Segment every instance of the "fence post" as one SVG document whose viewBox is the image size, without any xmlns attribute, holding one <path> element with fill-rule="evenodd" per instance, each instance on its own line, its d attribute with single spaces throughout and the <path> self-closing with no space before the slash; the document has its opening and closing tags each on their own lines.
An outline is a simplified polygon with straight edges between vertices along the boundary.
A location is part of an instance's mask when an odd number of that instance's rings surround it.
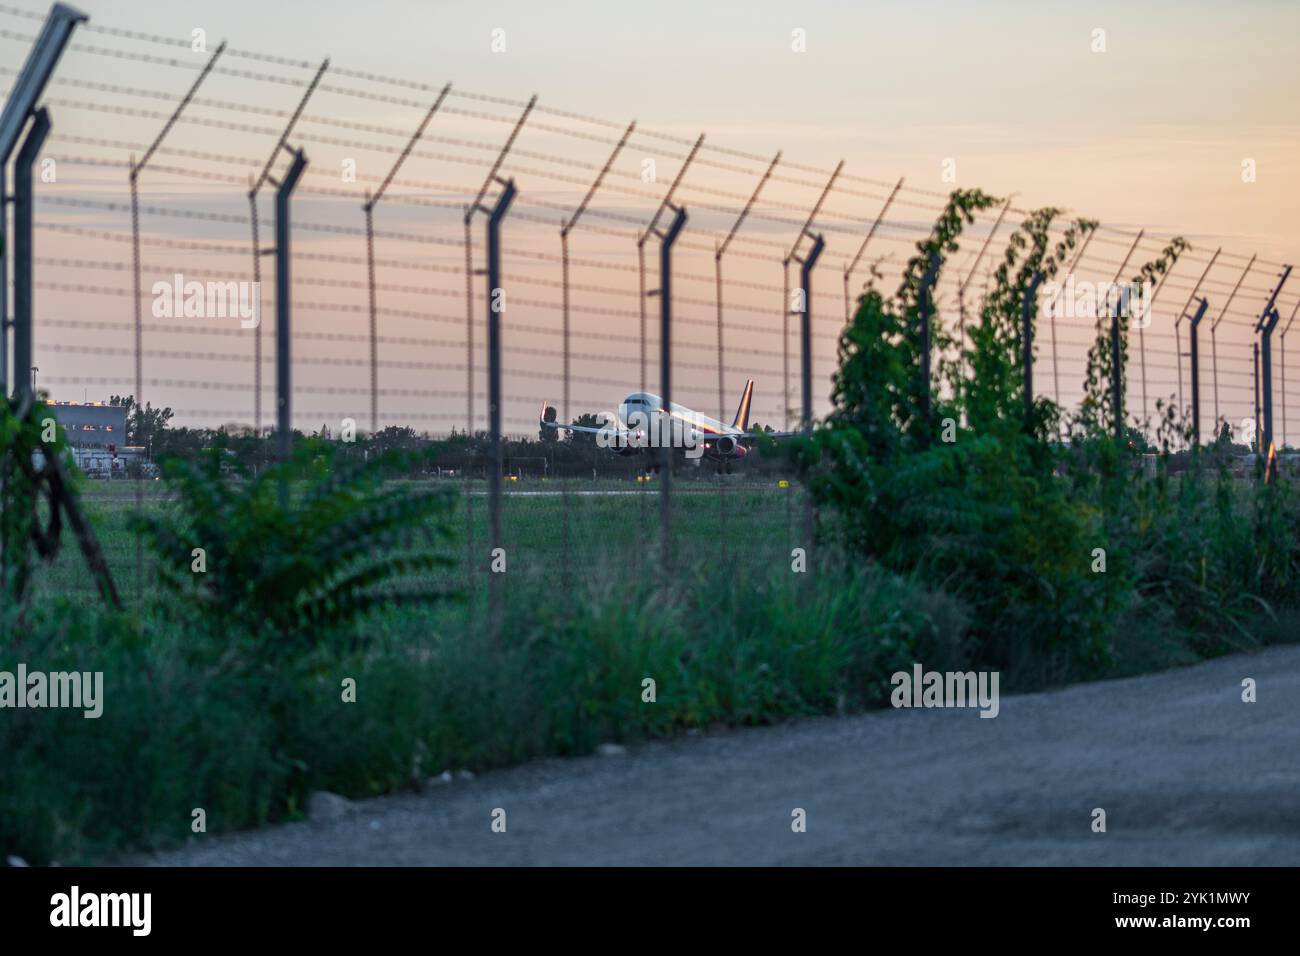
<svg viewBox="0 0 1300 956">
<path fill-rule="evenodd" d="M 719 420 L 726 421 L 725 373 L 724 299 L 723 258 L 737 233 L 750 214 L 762 191 L 780 162 L 783 154 L 779 150 L 769 164 L 725 238 L 719 243 L 715 243 L 714 262 L 715 296 L 715 313 L 716 319 Z M 727 486 L 725 481 L 718 480 L 718 515 L 719 525 L 725 527 L 727 522 Z M 720 555 L 723 566 L 729 562 L 729 545 L 726 535 L 720 535 Z M 719 459 L 719 476 L 725 469 L 725 463 Z"/>
<path fill-rule="evenodd" d="M 1281 316 L 1275 304 L 1282 287 L 1289 277 L 1292 267 L 1287 265 L 1262 312 L 1255 328 L 1260 336 L 1259 348 L 1262 365 L 1262 376 L 1261 380 L 1263 417 L 1260 450 L 1267 455 L 1273 443 L 1274 430 L 1273 425 L 1272 380 L 1272 356 L 1271 337 Z"/>
<path fill-rule="evenodd" d="M 42 107 L 35 114 L 17 158 L 14 169 L 15 193 L 14 214 L 16 250 L 14 260 L 14 394 L 16 398 L 27 395 L 36 398 L 30 370 L 33 356 L 33 257 L 32 253 L 34 200 L 32 170 L 51 127 L 48 111 Z"/>
<path fill-rule="evenodd" d="M 449 82 L 442 89 L 438 96 L 426 112 L 402 151 L 373 195 L 368 193 L 363 208 L 366 232 L 369 317 L 369 328 L 371 399 L 371 434 L 379 432 L 378 385 L 377 305 L 375 269 L 373 212 L 386 193 L 387 189 L 424 133 L 429 123 L 447 97 L 451 87 Z"/>
<path fill-rule="evenodd" d="M 477 212 L 488 214 L 488 238 L 492 239 L 509 203 L 502 201 L 507 190 L 512 200 L 515 193 L 513 181 L 502 180 L 498 173 L 536 105 L 538 97 L 533 95 L 519 116 L 489 169 L 474 199 L 466 206 L 463 220 L 464 236 L 466 297 L 467 440 L 472 446 L 474 411 L 474 367 L 473 276 L 481 274 L 488 277 L 488 325 L 490 335 L 493 328 L 493 287 L 499 287 L 499 246 L 494 250 L 490 241 L 488 251 L 488 268 L 481 271 L 473 269 L 472 220 Z M 485 469 L 489 485 L 489 552 L 501 547 L 500 492 L 501 451 L 500 446 L 499 367 L 496 399 L 489 393 L 489 449 L 491 460 Z M 467 471 L 465 493 L 467 530 L 468 584 L 470 590 L 469 617 L 471 626 L 475 619 L 475 576 L 473 512 Z M 489 626 L 493 640 L 499 636 L 501 587 L 496 575 L 489 570 Z M 482 202 L 494 184 L 504 188 L 493 209 L 484 206 Z M 489 390 L 494 367 L 489 354 Z M 498 286 L 493 285 L 494 269 Z M 495 225 L 492 220 L 499 210 Z"/>
<path fill-rule="evenodd" d="M 993 225 L 984 240 L 964 280 L 959 281 L 957 293 L 959 313 L 959 328 L 957 340 L 959 363 L 959 377 L 965 378 L 965 344 L 966 313 L 964 295 L 970 281 L 974 278 L 985 253 L 1009 210 L 1014 194 L 1006 199 Z"/>
<path fill-rule="evenodd" d="M 930 324 L 933 301 L 932 288 L 936 280 L 940 265 L 940 259 L 937 252 L 931 252 L 929 266 L 922 280 L 919 292 L 920 347 L 920 387 L 919 391 L 923 424 L 923 444 L 927 446 L 930 442 L 931 394 L 931 335 Z"/>
<path fill-rule="evenodd" d="M 76 25 L 88 19 L 84 13 L 62 3 L 55 3 L 43 24 L 0 114 L 0 397 L 8 393 L 8 329 L 10 324 L 8 306 L 8 256 L 7 225 L 8 219 L 5 171 L 22 131 L 33 111 Z M 20 369 L 14 364 L 15 387 L 30 387 L 29 369 Z"/>
<path fill-rule="evenodd" d="M 646 374 L 647 360 L 646 344 L 647 320 L 646 298 L 653 295 L 665 295 L 669 290 L 665 287 L 655 290 L 648 289 L 646 282 L 646 244 L 652 234 L 661 240 L 661 274 L 664 260 L 662 245 L 666 240 L 666 234 L 659 229 L 659 222 L 666 209 L 672 209 L 682 221 L 673 223 L 679 230 L 685 221 L 685 213 L 673 203 L 676 192 L 695 159 L 705 140 L 705 133 L 700 133 L 645 228 L 639 232 L 636 242 L 638 262 L 641 393 L 647 390 Z M 659 465 L 662 481 L 661 518 L 670 519 L 671 468 L 664 469 L 662 458 Z M 665 522 L 661 527 L 661 550 L 666 570 L 671 556 L 671 527 Z M 638 499 L 643 521 L 648 522 L 646 494 L 639 494 Z M 661 381 L 662 398 L 666 412 L 670 382 Z M 663 352 L 668 347 L 661 343 Z M 661 302 L 661 320 L 664 306 Z M 653 438 L 649 447 L 653 449 Z"/>
<path fill-rule="evenodd" d="M 1122 444 L 1124 437 L 1123 378 L 1122 353 L 1120 333 L 1120 316 L 1125 307 L 1127 295 L 1121 292 L 1113 308 L 1111 324 L 1111 370 L 1112 410 L 1114 418 L 1115 439 Z"/>
<path fill-rule="evenodd" d="M 255 180 L 251 176 L 248 197 L 250 212 L 250 225 L 253 256 L 253 274 L 254 286 L 258 291 L 258 320 L 254 330 L 254 410 L 253 423 L 255 436 L 262 439 L 262 328 L 261 267 L 260 228 L 257 198 L 262 186 L 270 177 L 272 167 L 287 142 L 330 62 L 327 57 L 321 64 L 282 131 L 278 140 L 260 174 Z"/>
<path fill-rule="evenodd" d="M 812 349 L 811 316 L 812 271 L 825 247 L 823 235 L 817 235 L 807 256 L 801 263 L 801 282 L 802 304 L 801 329 L 801 367 L 802 385 L 801 398 L 802 402 L 801 427 L 806 432 L 811 432 L 812 426 Z"/>
<path fill-rule="evenodd" d="M 1025 291 L 1022 302 L 1022 331 L 1025 421 L 1026 430 L 1031 429 L 1033 416 L 1034 400 L 1033 373 L 1034 359 L 1034 309 L 1036 292 L 1044 277 L 1042 271 L 1036 271 Z"/>
<path fill-rule="evenodd" d="M 1058 337 L 1056 321 L 1059 301 L 1064 285 L 1058 283 L 1056 292 L 1046 309 L 1049 319 L 1052 338 L 1052 360 L 1054 391 L 1054 400 L 1057 405 L 1061 405 L 1060 392 Z M 1071 278 L 1086 252 L 1089 245 L 1096 233 L 1095 228 L 1087 229 L 1087 234 L 1064 271 L 1067 282 L 1073 280 Z"/>
<path fill-rule="evenodd" d="M 502 546 L 501 497 L 502 447 L 501 438 L 502 403 L 501 388 L 501 346 L 500 307 L 497 296 L 501 289 L 500 260 L 500 226 L 516 194 L 515 182 L 508 179 L 489 214 L 487 226 L 487 305 L 489 390 L 488 394 L 491 461 L 489 472 L 489 548 L 492 553 Z M 494 635 L 499 634 L 501 585 L 499 573 L 489 575 L 490 613 Z"/>
<path fill-rule="evenodd" d="M 1255 425 L 1254 438 L 1255 451 L 1259 452 L 1262 448 L 1261 409 L 1260 356 L 1259 342 L 1253 342 L 1252 347 L 1254 410 L 1254 421 Z"/>
<path fill-rule="evenodd" d="M 664 438 L 661 417 L 659 430 L 661 474 L 661 549 L 663 570 L 666 578 L 671 572 L 673 564 L 671 520 L 671 492 L 673 459 L 671 381 L 672 347 L 671 334 L 672 303 L 671 278 L 672 248 L 688 217 L 684 208 L 674 207 L 675 217 L 660 241 L 660 283 L 659 288 L 661 328 L 660 354 L 662 402 L 661 415 L 668 415 L 668 438 Z"/>
<path fill-rule="evenodd" d="M 846 266 L 843 273 L 843 278 L 845 313 L 845 323 L 848 324 L 851 320 L 850 287 L 851 275 L 856 269 L 865 251 L 875 234 L 903 184 L 905 179 L 900 178 L 886 200 L 854 257 Z"/>
<path fill-rule="evenodd" d="M 1250 271 L 1257 257 L 1253 254 L 1237 281 L 1217 319 L 1213 320 L 1211 327 L 1212 365 L 1214 384 L 1215 417 L 1216 425 L 1219 420 L 1219 394 L 1217 370 L 1217 327 L 1223 320 L 1236 295 Z"/>
<path fill-rule="evenodd" d="M 723 318 L 723 290 L 722 259 L 739 229 L 748 217 L 760 194 L 782 157 L 782 152 L 778 151 L 769 164 L 728 233 L 721 243 L 715 245 L 715 299 L 718 351 L 717 363 L 718 377 L 719 420 L 725 420 L 726 411 Z"/>
<path fill-rule="evenodd" d="M 784 427 L 789 430 L 790 424 L 789 406 L 790 392 L 789 351 L 789 318 L 792 313 L 789 295 L 789 266 L 792 261 L 801 261 L 798 256 L 799 247 L 805 238 L 813 238 L 810 231 L 825 201 L 843 169 L 844 161 L 840 160 L 822 190 L 816 202 L 796 237 L 795 242 L 783 260 L 783 296 L 782 313 L 783 317 L 782 338 L 783 366 L 783 392 L 782 401 L 784 412 Z M 806 295 L 801 274 L 801 294 Z M 803 305 L 806 310 L 806 300 Z"/>
<path fill-rule="evenodd" d="M 1175 323 L 1174 329 L 1177 358 L 1179 397 L 1179 406 L 1183 407 L 1184 392 L 1183 387 L 1182 362 L 1180 326 L 1181 321 L 1187 317 L 1187 311 L 1197 298 L 1197 294 L 1208 273 L 1215 263 L 1221 251 L 1221 247 L 1213 254 L 1190 294 Z"/>
<path fill-rule="evenodd" d="M 1199 448 L 1201 441 L 1200 418 L 1200 392 L 1199 369 L 1198 334 L 1199 325 L 1208 309 L 1208 300 L 1202 296 L 1197 311 L 1190 321 L 1190 330 L 1189 334 L 1190 344 L 1191 379 L 1193 431 L 1193 448 Z"/>
<path fill-rule="evenodd" d="M 292 398 L 291 331 L 291 230 L 290 203 L 293 192 L 307 164 L 303 151 L 299 149 L 293 152 L 293 161 L 285 177 L 278 187 L 276 198 L 276 283 L 277 419 L 277 439 L 279 460 L 288 461 L 292 454 L 292 436 L 291 413 Z M 281 491 L 282 505 L 287 505 L 287 484 L 282 484 Z"/>
<path fill-rule="evenodd" d="M 825 247 L 824 237 L 818 234 L 807 255 L 801 263 L 801 292 L 802 296 L 801 335 L 801 430 L 807 435 L 811 435 L 813 427 L 812 404 L 812 342 L 811 319 L 812 272 Z M 804 494 L 803 523 L 803 546 L 807 555 L 812 552 L 815 533 L 815 520 L 812 495 L 810 489 Z"/>
<path fill-rule="evenodd" d="M 636 123 L 634 119 L 628 125 L 598 174 L 571 216 L 561 222 L 560 234 L 561 254 L 563 381 L 562 420 L 564 424 L 572 424 L 570 401 L 571 371 L 571 320 L 569 234 L 578 223 L 635 129 Z M 566 588 L 570 581 L 571 548 L 570 521 L 570 493 L 568 468 L 561 471 L 563 584 Z"/>
<path fill-rule="evenodd" d="M 1285 448 L 1288 441 L 1287 410 L 1286 361 L 1286 337 L 1297 315 L 1300 311 L 1300 300 L 1298 300 L 1280 336 L 1280 361 L 1282 404 L 1282 443 Z"/>
</svg>

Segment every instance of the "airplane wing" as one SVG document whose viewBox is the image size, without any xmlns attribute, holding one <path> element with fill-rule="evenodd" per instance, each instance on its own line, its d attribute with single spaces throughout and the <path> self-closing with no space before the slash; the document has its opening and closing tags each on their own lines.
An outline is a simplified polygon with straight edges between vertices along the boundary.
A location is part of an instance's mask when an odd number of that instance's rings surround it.
<svg viewBox="0 0 1300 956">
<path fill-rule="evenodd" d="M 573 424 L 561 424 L 554 421 L 549 421 L 542 419 L 539 424 L 543 427 L 559 430 L 563 430 L 590 433 L 600 433 L 608 430 L 599 427 L 585 426 Z"/>
<path fill-rule="evenodd" d="M 627 441 L 631 433 L 624 427 L 615 428 L 612 424 L 604 426 L 586 426 L 574 424 L 561 424 L 556 421 L 556 411 L 554 407 L 543 404 L 539 424 L 543 427 L 559 430 L 563 430 L 593 434 L 606 434 L 616 441 L 620 440 Z"/>
<path fill-rule="evenodd" d="M 783 439 L 803 436 L 805 433 L 801 431 L 790 431 L 786 432 L 758 432 L 752 433 L 746 432 L 740 433 L 736 433 L 731 437 L 750 439 L 768 438 L 771 439 Z"/>
</svg>

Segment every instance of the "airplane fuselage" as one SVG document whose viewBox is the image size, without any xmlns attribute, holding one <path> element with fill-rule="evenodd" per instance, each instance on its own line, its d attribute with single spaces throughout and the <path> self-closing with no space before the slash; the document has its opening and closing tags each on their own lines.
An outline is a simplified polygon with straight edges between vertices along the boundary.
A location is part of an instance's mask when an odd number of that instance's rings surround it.
<svg viewBox="0 0 1300 956">
<path fill-rule="evenodd" d="M 660 396 L 647 392 L 634 392 L 626 397 L 617 409 L 620 422 L 633 435 L 652 436 L 648 441 L 643 438 L 635 443 L 643 449 L 668 444 L 674 447 L 693 448 L 702 446 L 702 456 L 720 462 L 743 458 L 748 450 L 738 437 L 744 435 L 743 429 L 720 421 L 688 407 L 675 403 L 664 404 Z"/>
</svg>

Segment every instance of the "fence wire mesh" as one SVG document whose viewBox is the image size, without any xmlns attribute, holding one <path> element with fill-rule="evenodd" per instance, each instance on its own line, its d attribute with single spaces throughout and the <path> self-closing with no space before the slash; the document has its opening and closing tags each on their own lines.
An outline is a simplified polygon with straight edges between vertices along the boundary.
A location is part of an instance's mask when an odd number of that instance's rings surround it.
<svg viewBox="0 0 1300 956">
<path fill-rule="evenodd" d="M 464 544 L 454 576 L 482 603 L 490 589 L 488 311 L 496 304 L 501 325 L 502 528 L 508 583 L 530 575 L 581 588 L 613 576 L 643 576 L 659 561 L 659 483 L 642 456 L 611 455 L 590 436 L 542 428 L 539 409 L 554 405 L 560 423 L 591 423 L 635 392 L 661 392 L 659 250 L 672 209 L 689 213 L 672 260 L 672 400 L 730 424 L 748 379 L 755 381 L 749 426 L 790 430 L 829 411 L 839 335 L 867 281 L 890 291 L 945 204 L 946 192 L 865 174 L 853 156 L 833 170 L 725 147 L 704 134 L 686 137 L 553 107 L 543 99 L 513 99 L 225 46 L 198 51 L 185 41 L 92 21 L 70 45 L 42 100 L 54 119 L 36 195 L 33 376 L 53 401 L 95 403 L 121 396 L 171 412 L 169 448 L 208 443 L 212 430 L 255 437 L 247 455 L 255 467 L 272 459 L 265 436 L 275 423 L 277 339 L 272 259 L 276 188 L 287 167 L 286 147 L 304 151 L 308 165 L 293 199 L 292 427 L 306 435 L 358 438 L 367 449 L 452 439 L 422 480 L 451 482 L 464 493 Z M 1198 298 L 1209 301 L 1200 339 L 1202 432 L 1255 419 L 1255 326 L 1285 267 L 1237 249 L 1193 247 L 1159 283 L 1149 321 L 1130 338 L 1126 406 L 1139 425 L 1154 417 L 1158 401 L 1191 402 L 1187 331 Z M 743 462 L 678 465 L 671 498 L 671 552 L 684 569 L 705 558 L 736 575 L 761 574 L 807 543 L 800 486 L 781 459 L 751 454 Z M 952 334 L 971 317 L 1027 211 L 1007 201 L 979 215 L 936 283 L 934 320 Z M 1045 315 L 1039 302 L 1035 390 L 1068 408 L 1080 401 L 1093 318 Z M 124 524 L 130 508 L 162 506 L 163 486 L 138 470 L 132 480 L 107 480 L 89 497 L 112 567 L 129 582 L 137 548 Z M 1130 279 L 1171 237 L 1099 226 L 1067 269 L 1078 284 Z M 1287 379 L 1287 338 L 1300 304 L 1295 286 L 1282 290 L 1272 369 L 1277 446 L 1290 446 L 1300 428 L 1300 392 Z M 811 409 L 802 409 L 800 315 L 791 305 L 812 236 L 825 241 L 811 281 Z M 190 283 L 256 292 L 259 322 L 188 308 Z M 20 63 L 44 13 L 0 4 L 0 62 Z M 489 285 L 485 211 L 508 181 L 519 191 L 502 224 L 500 290 Z M 40 584 L 47 593 L 94 594 L 73 553 Z"/>
</svg>

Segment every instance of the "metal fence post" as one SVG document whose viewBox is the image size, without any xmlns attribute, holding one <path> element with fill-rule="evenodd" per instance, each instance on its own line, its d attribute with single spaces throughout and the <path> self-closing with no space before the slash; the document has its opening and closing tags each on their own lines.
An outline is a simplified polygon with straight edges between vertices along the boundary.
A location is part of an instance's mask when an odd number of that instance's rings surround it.
<svg viewBox="0 0 1300 956">
<path fill-rule="evenodd" d="M 1201 286 L 1217 259 L 1221 251 L 1221 247 L 1213 254 L 1189 296 L 1175 323 L 1175 334 L 1178 363 L 1179 405 L 1183 407 L 1183 381 L 1182 374 L 1180 324 L 1183 319 L 1187 317 L 1187 311 L 1196 299 Z M 1198 409 L 1194 414 L 1198 414 Z"/>
<path fill-rule="evenodd" d="M 1012 202 L 1014 194 L 1006 199 L 993 225 L 984 240 L 964 280 L 959 281 L 957 293 L 959 313 L 959 327 L 957 340 L 959 364 L 959 377 L 965 378 L 965 347 L 966 313 L 964 296 L 967 288 L 974 277 L 983 258 L 994 236 L 1003 222 Z"/>
<path fill-rule="evenodd" d="M 1214 402 L 1216 427 L 1219 420 L 1219 394 L 1217 368 L 1217 327 L 1223 320 L 1235 297 L 1258 257 L 1254 254 L 1243 270 L 1218 317 L 1211 326 L 1212 364 L 1214 383 Z"/>
<path fill-rule="evenodd" d="M 368 193 L 363 208 L 366 234 L 369 319 L 369 353 L 371 393 L 371 434 L 379 432 L 378 381 L 377 306 L 373 215 L 375 207 L 380 203 L 393 180 L 424 133 L 429 123 L 441 106 L 451 89 L 450 82 L 442 88 L 438 96 L 425 113 L 417 127 L 373 195 Z"/>
<path fill-rule="evenodd" d="M 695 159 L 705 140 L 705 133 L 700 133 L 644 230 L 640 231 L 636 239 L 638 261 L 639 293 L 641 392 L 646 392 L 646 367 L 647 363 L 646 342 L 647 320 L 646 300 L 649 295 L 665 295 L 669 289 L 662 287 L 656 290 L 647 289 L 646 276 L 645 245 L 652 234 L 661 240 L 661 274 L 663 270 L 662 244 L 667 234 L 657 227 L 665 210 L 672 209 L 681 221 L 673 224 L 679 231 L 685 220 L 685 213 L 673 203 L 676 192 Z M 661 518 L 668 518 L 670 514 L 671 469 L 665 470 L 661 459 L 660 466 L 662 480 Z M 665 523 L 661 528 L 661 553 L 669 556 L 671 549 L 671 528 Z M 665 380 L 661 382 L 662 399 L 666 410 L 670 383 Z M 643 493 L 638 498 L 644 520 L 648 520 L 645 509 L 649 505 Z M 661 342 L 661 353 L 666 348 Z M 665 569 L 669 562 L 665 559 Z"/>
<path fill-rule="evenodd" d="M 1253 438 L 1256 453 L 1260 451 L 1262 447 L 1261 413 L 1260 402 L 1261 395 L 1260 378 L 1260 348 L 1258 342 L 1253 342 L 1252 347 L 1253 376 L 1254 414 L 1255 429 Z"/>
<path fill-rule="evenodd" d="M 792 261 L 801 261 L 798 255 L 799 248 L 805 238 L 813 238 L 811 230 L 823 206 L 825 201 L 843 169 L 844 160 L 840 160 L 824 186 L 816 202 L 800 230 L 791 248 L 783 260 L 783 296 L 782 313 L 783 317 L 782 340 L 783 364 L 783 403 L 785 428 L 790 428 L 789 401 L 790 397 L 789 346 L 789 318 L 791 314 L 789 291 L 789 266 Z M 806 296 L 806 291 L 803 287 L 804 278 L 801 271 L 801 295 Z M 800 311 L 802 315 L 806 315 L 807 302 L 805 300 Z"/>
<path fill-rule="evenodd" d="M 723 288 L 722 259 L 739 229 L 748 217 L 760 194 L 782 157 L 782 152 L 778 151 L 755 187 L 727 235 L 720 244 L 715 245 L 714 261 L 715 265 L 715 301 L 717 328 L 718 354 L 717 359 L 718 377 L 719 420 L 724 420 L 726 411 L 723 318 Z"/>
<path fill-rule="evenodd" d="M 502 445 L 501 438 L 502 403 L 501 388 L 501 341 L 499 292 L 502 288 L 500 269 L 500 226 L 516 194 L 514 180 L 508 180 L 489 214 L 487 229 L 487 324 L 488 335 L 489 417 L 491 460 L 489 472 L 489 507 L 490 549 L 493 553 L 502 546 L 501 500 Z M 494 635 L 498 632 L 500 617 L 500 575 L 490 574 L 490 609 Z"/>
<path fill-rule="evenodd" d="M 1207 298 L 1201 298 L 1197 311 L 1190 321 L 1189 337 L 1190 341 L 1190 359 L 1191 367 L 1190 371 L 1192 398 L 1193 440 L 1193 448 L 1199 448 L 1201 441 L 1200 416 L 1200 391 L 1199 368 L 1198 335 L 1199 324 L 1204 317 L 1208 307 L 1208 302 Z"/>
<path fill-rule="evenodd" d="M 811 315 L 812 272 L 825 247 L 824 236 L 817 235 L 807 257 L 801 262 L 801 282 L 802 304 L 801 329 L 801 365 L 802 387 L 801 396 L 802 402 L 801 427 L 806 433 L 812 430 L 812 348 Z"/>
<path fill-rule="evenodd" d="M 940 259 L 937 252 L 932 252 L 929 259 L 929 266 L 922 280 L 919 292 L 919 316 L 920 386 L 919 391 L 923 429 L 923 444 L 928 446 L 930 439 L 931 397 L 931 334 L 930 323 L 933 304 L 932 287 L 936 280 L 940 265 Z"/>
<path fill-rule="evenodd" d="M 684 208 L 672 207 L 676 213 L 674 219 L 661 239 L 660 252 L 660 283 L 659 288 L 661 328 L 660 333 L 660 363 L 662 410 L 659 430 L 661 474 L 661 549 L 663 569 L 666 576 L 671 573 L 673 563 L 671 521 L 671 493 L 673 461 L 671 379 L 672 351 L 671 329 L 672 309 L 671 273 L 673 245 L 687 221 L 687 214 Z M 664 414 L 668 419 L 668 435 L 665 441 L 662 424 Z"/>
<path fill-rule="evenodd" d="M 55 3 L 43 24 L 0 114 L 0 397 L 8 392 L 9 335 L 8 287 L 9 283 L 7 227 L 8 218 L 5 171 L 24 127 L 56 66 L 76 25 L 88 19 L 84 13 L 62 3 Z M 20 369 L 14 366 L 15 387 L 29 387 L 30 376 L 28 369 Z"/>
<path fill-rule="evenodd" d="M 1282 404 L 1282 440 L 1283 448 L 1287 446 L 1288 439 L 1287 412 L 1286 359 L 1286 337 L 1297 315 L 1300 311 L 1300 300 L 1298 300 L 1280 336 L 1280 347 L 1279 351 L 1281 380 Z"/>
<path fill-rule="evenodd" d="M 1025 291 L 1022 302 L 1022 331 L 1025 421 L 1025 426 L 1028 430 L 1032 425 L 1034 402 L 1033 370 L 1034 362 L 1034 310 L 1036 292 L 1044 277 L 1042 271 L 1036 271 Z"/>
<path fill-rule="evenodd" d="M 1060 389 L 1058 340 L 1056 320 L 1058 311 L 1058 304 L 1064 285 L 1058 283 L 1056 293 L 1046 307 L 1052 338 L 1052 362 L 1054 389 L 1054 400 L 1057 405 L 1061 405 Z M 1090 228 L 1065 270 L 1066 281 L 1071 281 L 1074 273 L 1086 252 L 1096 232 L 1095 228 Z"/>
<path fill-rule="evenodd" d="M 1123 363 L 1120 329 L 1120 320 L 1121 312 L 1125 307 L 1126 294 L 1121 294 L 1114 305 L 1111 322 L 1111 394 L 1115 436 L 1116 440 L 1123 443 L 1125 429 L 1123 399 Z"/>
<path fill-rule="evenodd" d="M 569 234 L 578 223 L 635 129 L 635 119 L 628 126 L 572 215 L 561 223 L 560 234 L 561 251 L 563 395 L 561 409 L 564 423 L 572 424 L 570 404 L 571 368 L 571 316 Z M 571 556 L 570 539 L 570 494 L 568 468 L 561 469 L 563 581 L 565 586 L 569 585 Z"/>
<path fill-rule="evenodd" d="M 1272 390 L 1272 355 L 1271 338 L 1281 316 L 1275 304 L 1280 291 L 1290 275 L 1292 267 L 1287 265 L 1264 308 L 1256 325 L 1256 331 L 1260 334 L 1259 349 L 1262 363 L 1260 385 L 1262 392 L 1262 428 L 1260 449 L 1264 454 L 1268 454 L 1272 446 L 1274 433 Z"/>
<path fill-rule="evenodd" d="M 262 338 L 261 259 L 259 214 L 257 200 L 261 187 L 270 177 L 272 167 L 287 142 L 330 62 L 327 57 L 321 64 L 287 123 L 260 174 L 255 180 L 250 177 L 250 187 L 247 195 L 250 209 L 250 225 L 253 256 L 253 276 L 254 286 L 258 291 L 258 321 L 253 331 L 254 343 L 254 408 L 253 423 L 255 435 L 260 439 L 262 435 Z"/>
<path fill-rule="evenodd" d="M 290 205 L 292 194 L 307 164 L 303 150 L 294 150 L 292 163 L 284 179 L 278 186 L 276 198 L 276 317 L 277 325 L 276 342 L 277 360 L 277 439 L 279 459 L 283 462 L 289 460 L 292 454 L 292 436 L 291 413 L 292 409 L 291 318 L 291 230 Z M 281 485 L 282 504 L 287 504 L 287 485 Z"/>
<path fill-rule="evenodd" d="M 851 321 L 850 285 L 851 277 L 899 191 L 903 187 L 904 179 L 900 178 L 891 191 L 854 257 L 846 266 L 843 273 L 843 279 L 845 314 L 845 324 Z"/>
<path fill-rule="evenodd" d="M 801 397 L 801 428 L 805 435 L 811 435 L 813 426 L 812 403 L 812 341 L 811 320 L 812 272 L 825 247 L 824 237 L 820 234 L 815 237 L 807 256 L 802 260 L 800 273 L 802 301 L 801 330 L 801 376 L 802 380 Z M 815 534 L 815 520 L 812 497 L 810 491 L 804 494 L 803 523 L 803 545 L 806 554 L 811 553 Z"/>
<path fill-rule="evenodd" d="M 14 172 L 15 189 L 14 218 L 16 247 L 14 259 L 14 395 L 36 397 L 30 370 L 33 356 L 33 257 L 32 253 L 34 201 L 32 171 L 51 127 L 48 111 L 42 107 L 35 114 L 15 163 Z"/>
</svg>

